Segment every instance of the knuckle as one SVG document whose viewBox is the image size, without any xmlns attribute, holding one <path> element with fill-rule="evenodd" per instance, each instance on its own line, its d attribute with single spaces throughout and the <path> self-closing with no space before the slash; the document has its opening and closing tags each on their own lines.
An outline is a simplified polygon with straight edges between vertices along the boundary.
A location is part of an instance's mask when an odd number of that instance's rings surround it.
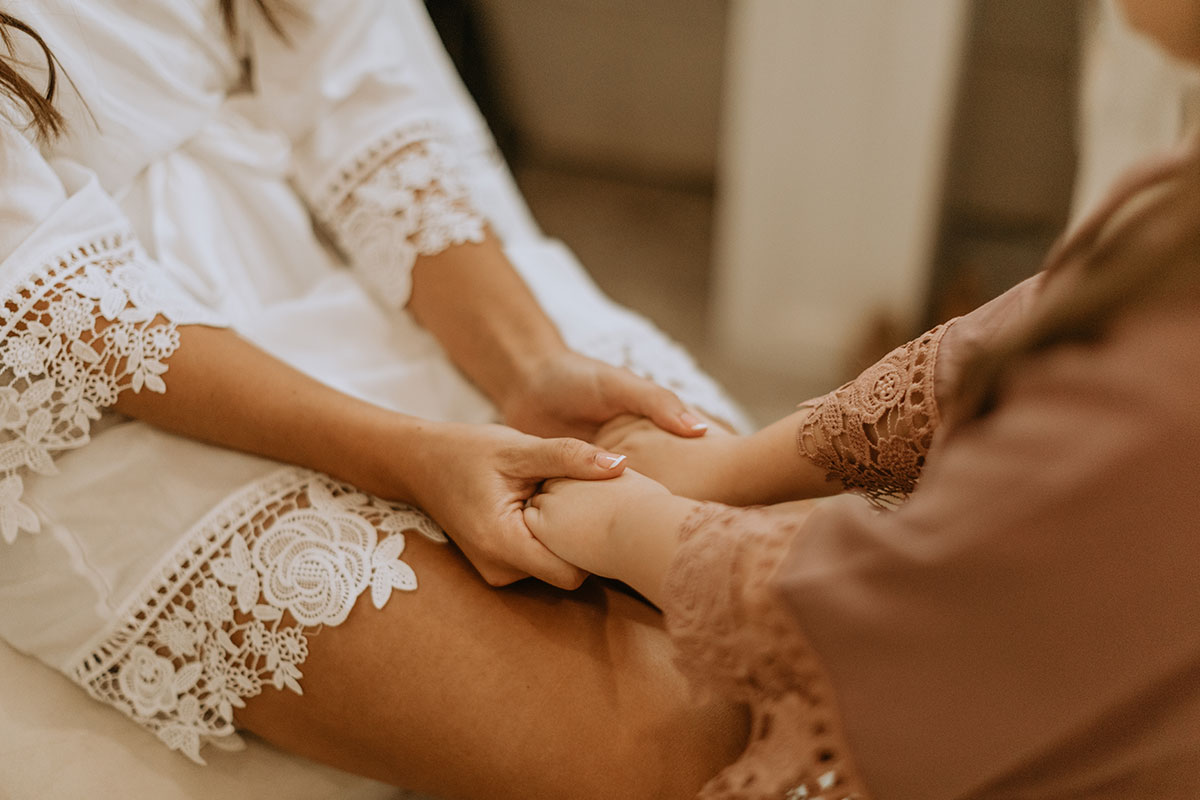
<svg viewBox="0 0 1200 800">
<path fill-rule="evenodd" d="M 504 463 L 516 463 L 524 459 L 529 449 L 516 445 L 506 444 L 497 448 L 495 452 L 498 459 Z"/>
<path fill-rule="evenodd" d="M 670 390 L 655 384 L 652 391 L 654 401 L 662 405 L 682 408 L 683 404 L 675 393 Z"/>
<path fill-rule="evenodd" d="M 553 445 L 556 454 L 563 462 L 569 462 L 583 458 L 590 446 L 578 439 L 562 438 L 554 441 Z"/>
</svg>

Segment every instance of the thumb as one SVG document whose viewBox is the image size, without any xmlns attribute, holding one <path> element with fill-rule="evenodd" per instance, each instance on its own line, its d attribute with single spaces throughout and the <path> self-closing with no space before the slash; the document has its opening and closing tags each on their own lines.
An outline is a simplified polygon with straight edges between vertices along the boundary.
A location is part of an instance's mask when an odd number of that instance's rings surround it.
<svg viewBox="0 0 1200 800">
<path fill-rule="evenodd" d="M 618 476 L 625 470 L 626 456 L 608 452 L 578 439 L 566 438 L 538 439 L 528 447 L 520 463 L 521 477 L 540 480 L 559 477 L 586 480 L 604 479 Z"/>
<path fill-rule="evenodd" d="M 663 430 L 676 435 L 690 438 L 704 435 L 708 428 L 708 424 L 691 412 L 683 402 L 672 392 L 648 380 L 626 372 L 620 378 L 615 388 L 618 400 L 628 411 L 650 419 L 655 425 Z"/>
</svg>

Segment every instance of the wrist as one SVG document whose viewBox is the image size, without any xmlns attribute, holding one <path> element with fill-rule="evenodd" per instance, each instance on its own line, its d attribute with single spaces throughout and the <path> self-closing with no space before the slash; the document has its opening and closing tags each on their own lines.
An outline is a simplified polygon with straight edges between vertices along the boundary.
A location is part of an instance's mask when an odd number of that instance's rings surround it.
<svg viewBox="0 0 1200 800">
<path fill-rule="evenodd" d="M 652 602 L 660 604 L 662 582 L 678 548 L 678 536 L 681 525 L 701 503 L 697 501 L 668 494 L 648 494 L 633 499 L 623 505 L 611 521 L 607 541 L 605 570 L 600 574 L 626 582 Z"/>
<path fill-rule="evenodd" d="M 434 471 L 428 468 L 435 453 L 444 452 L 447 430 L 452 424 L 432 421 L 391 412 L 385 411 L 383 415 L 370 422 L 370 432 L 359 436 L 353 446 L 352 483 L 364 490 L 388 500 L 421 505 L 426 492 L 421 483 L 421 477 Z"/>
<path fill-rule="evenodd" d="M 535 396 L 545 390 L 548 377 L 552 375 L 559 361 L 572 352 L 559 337 L 542 336 L 540 340 L 516 352 L 508 354 L 505 367 L 488 394 L 501 409 L 531 395 Z"/>
<path fill-rule="evenodd" d="M 693 493 L 680 492 L 696 499 L 734 505 L 748 505 L 760 503 L 761 490 L 758 486 L 763 466 L 756 458 L 758 453 L 754 436 L 711 436 L 704 440 L 707 462 L 697 472 L 701 475 Z"/>
<path fill-rule="evenodd" d="M 452 361 L 495 403 L 502 407 L 524 375 L 531 371 L 529 364 L 552 352 L 566 349 L 559 333 L 524 282 L 510 264 L 499 240 L 490 231 L 483 243 L 453 246 L 434 256 L 419 258 L 413 272 L 413 289 L 407 308 L 414 318 L 437 338 Z"/>
<path fill-rule="evenodd" d="M 766 505 L 833 494 L 841 490 L 840 482 L 828 480 L 826 471 L 801 453 L 797 441 L 797 435 L 811 411 L 803 409 L 737 441 L 726 454 L 725 475 L 729 476 L 723 491 L 709 495 L 714 499 L 735 506 Z"/>
<path fill-rule="evenodd" d="M 773 458 L 771 437 L 765 435 L 765 430 L 737 439 L 726 454 L 723 473 L 728 479 L 724 481 L 720 491 L 713 493 L 712 498 L 720 502 L 736 506 L 744 506 L 764 504 L 774 501 L 778 492 L 778 484 L 785 471 L 777 458 Z"/>
</svg>

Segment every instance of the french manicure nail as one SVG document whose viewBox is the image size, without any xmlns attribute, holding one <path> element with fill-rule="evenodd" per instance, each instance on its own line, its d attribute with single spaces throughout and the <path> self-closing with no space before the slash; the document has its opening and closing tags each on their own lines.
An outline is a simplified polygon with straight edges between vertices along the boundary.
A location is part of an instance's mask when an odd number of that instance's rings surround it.
<svg viewBox="0 0 1200 800">
<path fill-rule="evenodd" d="M 693 431 L 702 431 L 708 429 L 708 424 L 704 422 L 690 412 L 683 412 L 679 418 L 683 424 Z"/>
<path fill-rule="evenodd" d="M 627 457 L 623 455 L 606 454 L 602 453 L 595 456 L 595 463 L 601 467 L 608 470 L 614 469 L 622 463 Z"/>
</svg>

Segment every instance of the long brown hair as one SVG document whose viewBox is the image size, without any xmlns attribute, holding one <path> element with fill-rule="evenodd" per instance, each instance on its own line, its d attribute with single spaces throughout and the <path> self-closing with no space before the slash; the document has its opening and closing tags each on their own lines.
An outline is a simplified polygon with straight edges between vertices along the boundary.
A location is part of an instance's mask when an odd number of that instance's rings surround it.
<svg viewBox="0 0 1200 800">
<path fill-rule="evenodd" d="M 45 41 L 35 30 L 21 20 L 6 13 L 0 11 L 0 41 L 8 52 L 0 55 L 0 92 L 27 110 L 30 116 L 30 124 L 39 139 L 50 140 L 62 134 L 67 126 L 65 120 L 53 103 L 58 86 L 61 66 Z M 14 52 L 13 32 L 28 36 L 38 45 L 45 59 L 48 76 L 45 90 L 38 90 L 19 71 L 20 64 L 10 55 Z M 301 13 L 287 0 L 250 0 L 276 34 L 286 39 L 284 18 L 301 18 Z M 238 30 L 235 0 L 220 0 L 220 9 L 228 32 L 233 36 Z"/>
<path fill-rule="evenodd" d="M 297 7 L 287 0 L 251 0 L 274 33 L 286 41 L 288 37 L 284 22 L 285 18 L 298 18 L 303 16 Z M 220 8 L 227 31 L 231 36 L 236 35 L 238 28 L 237 8 L 235 0 L 220 0 Z"/>
<path fill-rule="evenodd" d="M 17 69 L 10 57 L 0 57 L 0 90 L 29 111 L 32 126 L 39 138 L 50 139 L 62 133 L 65 128 L 65 120 L 53 104 L 58 84 L 58 63 L 48 46 L 38 33 L 22 21 L 8 14 L 0 12 L 0 40 L 10 54 L 14 51 L 13 32 L 18 32 L 31 38 L 41 50 L 46 61 L 48 76 L 45 91 L 38 91 Z"/>
<path fill-rule="evenodd" d="M 1041 306 L 1029 321 L 999 343 L 975 355 L 964 367 L 951 404 L 951 418 L 961 423 L 987 415 L 995 406 L 1004 387 L 1022 361 L 1062 344 L 1094 342 L 1103 336 L 1126 309 L 1149 302 L 1160 302 L 1178 292 L 1194 291 L 1200 284 L 1200 138 L 1181 154 L 1169 157 L 1134 174 L 1116 188 L 1107 202 L 1048 258 Z"/>
</svg>

